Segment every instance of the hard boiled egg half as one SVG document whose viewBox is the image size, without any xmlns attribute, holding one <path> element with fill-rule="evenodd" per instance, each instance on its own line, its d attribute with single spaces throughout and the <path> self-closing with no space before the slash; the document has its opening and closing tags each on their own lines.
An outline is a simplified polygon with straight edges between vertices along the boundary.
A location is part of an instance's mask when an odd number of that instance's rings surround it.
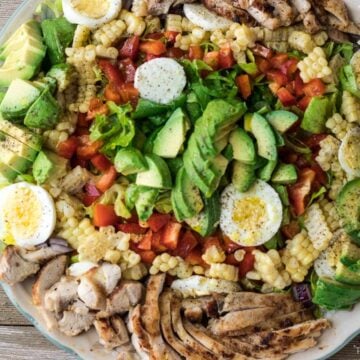
<svg viewBox="0 0 360 360">
<path fill-rule="evenodd" d="M 339 151 L 338 156 L 340 164 L 344 171 L 351 177 L 360 177 L 360 127 L 355 127 L 348 131 L 342 141 Z"/>
<path fill-rule="evenodd" d="M 282 204 L 278 194 L 270 185 L 263 181 L 257 180 L 251 188 L 246 192 L 240 192 L 232 184 L 225 188 L 221 196 L 221 206 L 220 227 L 224 233 L 234 242 L 244 246 L 258 246 L 270 240 L 277 232 L 281 225 L 283 212 L 282 209 Z"/>
<path fill-rule="evenodd" d="M 56 212 L 53 200 L 46 190 L 41 187 L 24 182 L 20 182 L 0 189 L 0 238 L 7 243 L 14 244 L 26 248 L 31 248 L 46 241 L 50 237 L 54 230 L 56 222 Z"/>
<path fill-rule="evenodd" d="M 122 0 L 62 0 L 63 10 L 65 18 L 71 23 L 82 25 L 86 26 L 90 28 L 95 28 L 100 26 L 116 18 L 121 10 L 122 4 Z"/>
</svg>

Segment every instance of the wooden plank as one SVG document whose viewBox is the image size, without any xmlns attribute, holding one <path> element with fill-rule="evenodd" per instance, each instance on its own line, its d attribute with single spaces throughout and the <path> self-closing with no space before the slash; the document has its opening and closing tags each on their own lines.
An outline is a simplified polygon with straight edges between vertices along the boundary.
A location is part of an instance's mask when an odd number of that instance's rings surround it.
<svg viewBox="0 0 360 360">
<path fill-rule="evenodd" d="M 25 317 L 23 317 L 11 303 L 9 299 L 6 296 L 2 288 L 0 286 L 0 326 L 3 325 L 30 325 L 30 324 Z"/>
<path fill-rule="evenodd" d="M 36 329 L 31 327 L 2 326 L 4 327 L 0 327 L 0 356 L 1 360 L 32 360 L 36 359 L 47 360 L 52 360 L 56 359 L 63 360 L 73 360 L 78 359 L 77 357 L 57 348 L 46 339 L 38 333 Z"/>
</svg>

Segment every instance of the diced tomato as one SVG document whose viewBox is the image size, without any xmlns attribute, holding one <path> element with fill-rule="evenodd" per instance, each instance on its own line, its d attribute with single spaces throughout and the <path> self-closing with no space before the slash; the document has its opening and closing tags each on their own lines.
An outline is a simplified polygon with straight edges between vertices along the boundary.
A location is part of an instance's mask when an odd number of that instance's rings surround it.
<svg viewBox="0 0 360 360">
<path fill-rule="evenodd" d="M 164 33 L 160 32 L 154 32 L 156 33 L 151 33 L 146 35 L 145 37 L 146 39 L 157 40 L 164 40 L 165 38 L 165 37 Z"/>
<path fill-rule="evenodd" d="M 219 55 L 219 68 L 222 69 L 226 69 L 230 68 L 235 65 L 235 60 L 230 45 L 228 45 L 220 48 Z"/>
<path fill-rule="evenodd" d="M 297 104 L 297 106 L 300 110 L 305 111 L 307 108 L 312 98 L 307 96 L 304 96 Z"/>
<path fill-rule="evenodd" d="M 196 248 L 196 249 L 193 250 L 186 256 L 185 261 L 191 265 L 192 265 L 194 266 L 199 265 L 205 268 L 209 267 L 209 266 L 202 258 L 202 254 L 201 250 Z"/>
<path fill-rule="evenodd" d="M 112 64 L 109 60 L 101 59 L 99 61 L 98 59 L 98 64 L 101 70 L 102 70 L 109 82 L 113 84 L 117 87 L 119 87 L 124 83 L 122 75 L 117 65 Z"/>
<path fill-rule="evenodd" d="M 270 84 L 269 82 L 269 88 L 274 95 L 276 95 L 277 91 L 281 88 L 281 85 L 280 85 L 275 82 L 271 82 Z"/>
<path fill-rule="evenodd" d="M 172 48 L 168 48 L 166 54 L 167 57 L 176 59 L 180 59 L 184 57 L 186 53 L 182 50 L 180 48 L 170 47 Z"/>
<path fill-rule="evenodd" d="M 88 207 L 92 205 L 98 198 L 98 197 L 91 196 L 87 194 L 84 194 L 82 197 L 82 201 L 85 206 Z"/>
<path fill-rule="evenodd" d="M 277 91 L 277 95 L 279 99 L 284 106 L 291 106 L 296 104 L 296 98 L 292 95 L 290 91 L 284 87 L 282 87 Z"/>
<path fill-rule="evenodd" d="M 138 251 L 137 253 L 140 255 L 141 259 L 142 262 L 148 265 L 151 265 L 156 257 L 157 256 L 155 252 L 151 250 L 147 250 L 143 251 Z"/>
<path fill-rule="evenodd" d="M 201 46 L 199 45 L 191 45 L 189 49 L 189 59 L 192 60 L 199 60 L 203 59 L 204 55 L 204 52 Z"/>
<path fill-rule="evenodd" d="M 181 230 L 182 226 L 180 223 L 174 222 L 168 222 L 164 228 L 161 241 L 163 245 L 167 248 L 171 250 L 175 250 L 177 248 L 179 240 Z"/>
<path fill-rule="evenodd" d="M 94 98 L 90 100 L 89 108 L 88 112 L 86 116 L 86 121 L 87 122 L 80 126 L 89 126 L 89 120 L 95 119 L 94 118 L 98 115 L 106 115 L 109 111 L 109 110 L 106 104 L 104 104 L 101 100 L 97 98 Z"/>
<path fill-rule="evenodd" d="M 81 159 L 89 160 L 97 154 L 102 145 L 102 141 L 96 141 L 92 142 L 89 137 L 89 135 L 83 135 L 79 137 L 78 138 L 80 143 L 78 147 L 76 152 L 78 157 Z"/>
<path fill-rule="evenodd" d="M 167 249 L 162 242 L 162 238 L 163 230 L 153 233 L 152 242 L 152 250 L 154 250 L 156 252 L 163 252 L 167 250 Z"/>
<path fill-rule="evenodd" d="M 146 233 L 142 239 L 137 246 L 138 249 L 145 250 L 151 250 L 152 242 L 152 238 L 153 234 L 151 230 L 150 230 L 146 232 Z"/>
<path fill-rule="evenodd" d="M 250 79 L 250 76 L 247 74 L 243 74 L 236 77 L 236 84 L 239 90 L 241 97 L 245 100 L 251 95 L 252 91 Z"/>
<path fill-rule="evenodd" d="M 129 58 L 125 59 L 124 59 L 119 62 L 120 69 L 122 72 L 124 76 L 124 79 L 126 83 L 133 83 L 135 78 L 136 66 L 133 61 Z"/>
<path fill-rule="evenodd" d="M 171 31 L 165 31 L 164 35 L 168 42 L 173 43 L 175 43 L 176 39 L 176 38 L 179 34 L 179 32 Z"/>
<path fill-rule="evenodd" d="M 223 250 L 227 253 L 229 254 L 234 252 L 237 250 L 242 248 L 242 246 L 232 241 L 225 235 L 223 237 Z"/>
<path fill-rule="evenodd" d="M 203 248 L 204 253 L 206 250 L 212 246 L 215 246 L 219 248 L 220 249 L 222 248 L 221 243 L 219 238 L 215 236 L 211 236 L 204 239 Z"/>
<path fill-rule="evenodd" d="M 204 55 L 203 61 L 213 69 L 216 70 L 219 68 L 220 56 L 220 55 L 219 51 L 211 51 Z"/>
<path fill-rule="evenodd" d="M 78 145 L 78 140 L 76 137 L 72 136 L 66 140 L 62 142 L 60 142 L 57 146 L 57 153 L 61 156 L 67 159 L 71 159 L 75 153 L 77 149 Z"/>
<path fill-rule="evenodd" d="M 257 57 L 256 62 L 258 70 L 262 73 L 266 73 L 269 69 L 270 71 L 271 66 L 270 62 L 266 59 L 259 57 Z"/>
<path fill-rule="evenodd" d="M 245 255 L 244 254 L 244 258 L 242 261 L 239 265 L 239 277 L 242 278 L 250 271 L 253 270 L 255 261 L 255 258 L 251 251 L 247 251 Z"/>
<path fill-rule="evenodd" d="M 186 258 L 193 249 L 198 245 L 198 241 L 194 234 L 189 230 L 187 230 L 178 243 L 178 245 L 175 251 L 175 255 L 184 258 Z"/>
<path fill-rule="evenodd" d="M 122 86 L 119 91 L 121 96 L 122 102 L 124 104 L 129 103 L 134 107 L 136 107 L 139 97 L 139 91 L 131 84 L 127 83 Z"/>
<path fill-rule="evenodd" d="M 75 156 L 71 160 L 71 167 L 74 168 L 78 166 L 82 167 L 87 169 L 89 164 L 89 160 L 83 159 L 81 159 Z"/>
<path fill-rule="evenodd" d="M 328 134 L 313 134 L 304 140 L 303 141 L 309 148 L 313 149 L 318 147 L 319 145 L 320 147 L 320 142 L 326 138 L 327 136 L 328 138 Z"/>
<path fill-rule="evenodd" d="M 272 82 L 274 82 L 281 86 L 285 86 L 289 81 L 288 77 L 279 70 L 273 69 L 271 70 L 269 70 L 266 74 L 267 79 Z"/>
<path fill-rule="evenodd" d="M 114 184 L 117 176 L 117 174 L 116 170 L 114 166 L 112 166 L 100 177 L 101 178 L 97 181 L 96 186 L 100 191 L 104 193 L 107 190 Z"/>
<path fill-rule="evenodd" d="M 77 120 L 77 126 L 80 127 L 87 127 L 89 126 L 89 122 L 87 120 L 87 114 L 85 113 L 78 113 Z"/>
<path fill-rule="evenodd" d="M 303 89 L 306 96 L 312 97 L 317 96 L 321 96 L 325 93 L 326 89 L 326 87 L 324 83 L 319 79 L 314 79 L 309 82 L 305 84 Z"/>
<path fill-rule="evenodd" d="M 294 75 L 297 71 L 298 70 L 297 68 L 298 60 L 294 58 L 288 59 L 285 63 L 280 66 L 280 69 L 285 75 L 290 76 Z"/>
<path fill-rule="evenodd" d="M 324 172 L 318 163 L 314 163 L 310 166 L 313 171 L 315 171 L 316 175 L 316 180 L 319 184 L 324 185 L 324 186 L 328 184 L 328 178 L 326 172 Z"/>
<path fill-rule="evenodd" d="M 262 45 L 258 44 L 257 44 L 251 49 L 254 55 L 260 56 L 264 58 L 269 59 L 273 56 L 273 51 L 270 49 Z"/>
<path fill-rule="evenodd" d="M 135 60 L 139 52 L 140 38 L 139 36 L 134 36 L 127 38 L 127 39 L 119 51 L 119 57 L 122 58 L 130 58 L 131 60 Z"/>
<path fill-rule="evenodd" d="M 97 204 L 94 206 L 93 217 L 93 222 L 95 226 L 99 227 L 103 227 L 107 226 L 116 225 L 119 219 L 115 212 L 114 207 L 113 205 Z"/>
<path fill-rule="evenodd" d="M 159 231 L 170 221 L 171 217 L 169 214 L 167 214 L 153 213 L 147 221 L 148 224 L 150 228 L 153 232 L 157 232 Z"/>
<path fill-rule="evenodd" d="M 86 136 L 90 135 L 89 127 L 88 126 L 86 127 L 81 127 L 77 126 L 75 131 L 74 135 L 78 137 L 82 137 L 84 135 L 88 135 Z"/>
<path fill-rule="evenodd" d="M 292 94 L 296 93 L 295 92 L 295 82 L 294 80 L 289 82 L 285 85 L 285 88 Z"/>
<path fill-rule="evenodd" d="M 104 92 L 104 96 L 107 101 L 111 101 L 117 103 L 115 104 L 120 104 L 122 103 L 122 99 L 120 94 L 119 91 L 120 87 L 116 87 L 113 83 L 110 83 L 106 85 Z"/>
<path fill-rule="evenodd" d="M 301 230 L 300 226 L 297 221 L 292 221 L 288 224 L 284 225 L 281 227 L 281 231 L 285 238 L 287 239 L 291 239 L 297 235 Z"/>
<path fill-rule="evenodd" d="M 141 235 L 147 233 L 148 229 L 146 228 L 141 227 L 139 224 L 135 223 L 125 223 L 123 224 L 118 224 L 117 227 L 118 230 L 123 232 L 125 233 Z"/>
<path fill-rule="evenodd" d="M 301 216 L 305 211 L 306 204 L 307 198 L 311 191 L 311 187 L 314 181 L 316 176 L 316 172 L 312 169 L 308 168 L 305 168 L 300 171 L 299 177 L 296 183 L 288 187 L 289 196 L 290 202 L 294 211 L 297 216 Z"/>
<path fill-rule="evenodd" d="M 166 51 L 166 47 L 164 43 L 162 41 L 158 40 L 148 40 L 150 41 L 145 41 L 140 44 L 140 51 L 146 54 L 154 55 L 159 56 L 165 53 Z"/>
<path fill-rule="evenodd" d="M 97 170 L 102 171 L 107 171 L 111 165 L 111 162 L 102 154 L 97 154 L 99 155 L 95 155 L 91 160 L 91 162 Z"/>
<path fill-rule="evenodd" d="M 303 81 L 300 76 L 300 75 L 299 71 L 295 76 L 295 95 L 299 97 L 304 95 L 304 85 L 305 85 Z"/>
<path fill-rule="evenodd" d="M 231 265 L 235 266 L 239 266 L 240 263 L 235 259 L 235 255 L 232 253 L 233 254 L 229 254 L 226 256 L 225 263 Z"/>
<path fill-rule="evenodd" d="M 288 54 L 284 53 L 277 53 L 277 54 L 273 56 L 270 60 L 270 62 L 273 68 L 277 69 L 281 69 L 286 62 L 287 62 L 288 58 Z"/>
</svg>

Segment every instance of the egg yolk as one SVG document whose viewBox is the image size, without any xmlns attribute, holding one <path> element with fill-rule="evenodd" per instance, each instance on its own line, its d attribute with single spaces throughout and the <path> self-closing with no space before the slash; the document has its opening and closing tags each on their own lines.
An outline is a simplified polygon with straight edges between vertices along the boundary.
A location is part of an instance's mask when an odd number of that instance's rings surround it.
<svg viewBox="0 0 360 360">
<path fill-rule="evenodd" d="M 357 137 L 354 137 L 350 139 L 349 140 L 346 147 L 346 161 L 351 168 L 354 169 L 359 169 L 360 167 L 360 145 Z"/>
<path fill-rule="evenodd" d="M 81 13 L 82 13 L 94 19 L 100 18 L 106 15 L 109 9 L 109 1 L 101 0 L 72 0 L 71 3 L 74 8 Z"/>
<path fill-rule="evenodd" d="M 258 197 L 248 197 L 236 201 L 234 205 L 233 214 L 232 218 L 234 222 L 238 224 L 240 228 L 247 232 L 248 237 L 247 241 L 250 246 L 256 239 L 256 233 L 258 230 L 266 220 L 266 203 Z"/>
<path fill-rule="evenodd" d="M 5 225 L 6 237 L 16 238 L 14 239 L 23 238 L 29 238 L 35 233 L 40 226 L 41 216 L 41 206 L 35 193 L 29 188 L 24 187 L 22 188 L 18 188 L 9 195 L 6 203 L 7 205 L 3 210 L 2 217 L 3 215 L 3 221 Z"/>
</svg>

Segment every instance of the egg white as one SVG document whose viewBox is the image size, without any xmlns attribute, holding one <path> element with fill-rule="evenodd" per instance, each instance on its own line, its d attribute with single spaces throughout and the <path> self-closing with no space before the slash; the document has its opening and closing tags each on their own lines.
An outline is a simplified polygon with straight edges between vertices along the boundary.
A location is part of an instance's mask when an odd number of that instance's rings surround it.
<svg viewBox="0 0 360 360">
<path fill-rule="evenodd" d="M 7 186 L 0 190 L 0 239 L 12 238 L 17 245 L 26 248 L 31 248 L 47 241 L 52 234 L 54 230 L 56 222 L 56 213 L 54 201 L 47 191 L 41 187 L 24 182 L 21 182 Z M 31 192 L 31 198 L 37 199 L 30 206 L 21 195 L 27 190 Z M 9 219 L 9 212 L 12 209 L 22 209 L 22 216 L 16 216 L 17 210 L 10 212 L 13 216 Z M 28 212 L 23 212 L 28 206 Z M 27 233 L 22 232 L 23 227 Z M 39 212 L 36 211 L 32 209 L 39 209 Z"/>
<path fill-rule="evenodd" d="M 254 184 L 248 191 L 243 193 L 237 190 L 232 184 L 225 188 L 221 196 L 221 206 L 220 227 L 224 233 L 233 241 L 243 246 L 258 246 L 263 244 L 272 238 L 276 234 L 280 227 L 283 213 L 282 204 L 278 194 L 270 185 L 263 181 L 257 180 Z M 263 215 L 257 219 L 255 212 L 248 209 L 238 208 L 237 203 L 243 200 L 253 201 L 255 208 L 251 210 L 258 210 Z M 242 229 L 240 224 L 234 220 L 234 216 L 241 215 L 242 213 L 246 215 L 245 225 Z M 258 204 L 259 209 L 255 209 Z"/>
<path fill-rule="evenodd" d="M 82 13 L 73 7 L 71 0 L 62 0 L 63 11 L 65 17 L 70 23 L 82 25 L 86 26 L 90 28 L 96 28 L 116 18 L 118 15 L 122 7 L 122 0 L 109 0 L 109 8 L 107 12 L 104 16 L 97 18 L 93 18 Z"/>
<path fill-rule="evenodd" d="M 358 167 L 352 167 L 348 161 L 348 157 L 350 153 L 349 145 L 350 141 L 356 144 L 360 150 L 360 127 L 356 127 L 348 131 L 341 144 L 338 155 L 339 161 L 341 166 L 346 173 L 352 177 L 360 177 L 360 163 Z"/>
</svg>

